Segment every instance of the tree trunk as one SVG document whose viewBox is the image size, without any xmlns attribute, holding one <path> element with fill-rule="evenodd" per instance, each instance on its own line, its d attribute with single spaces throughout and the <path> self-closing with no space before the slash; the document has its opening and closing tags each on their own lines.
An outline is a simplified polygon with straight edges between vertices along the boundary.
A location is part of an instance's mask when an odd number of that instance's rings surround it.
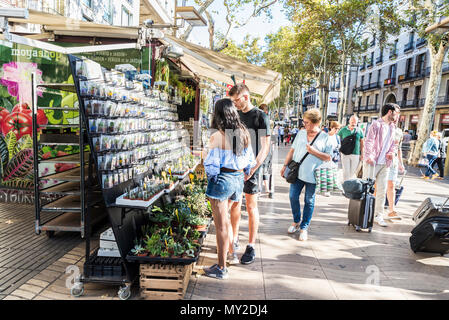
<svg viewBox="0 0 449 320">
<path fill-rule="evenodd" d="M 351 74 L 351 60 L 348 64 L 348 66 L 346 76 L 346 81 L 344 95 L 344 100 L 343 109 L 346 110 L 348 109 L 349 93 L 350 82 Z"/>
<path fill-rule="evenodd" d="M 445 55 L 448 49 L 446 46 L 440 45 L 437 53 L 434 48 L 430 48 L 431 65 L 431 69 L 424 107 L 422 111 L 417 132 L 418 137 L 412 154 L 409 160 L 410 164 L 416 166 L 420 158 L 423 145 L 429 136 L 429 130 L 431 126 L 432 115 L 435 111 L 438 94 L 440 87 L 442 75 L 442 67 Z"/>
<path fill-rule="evenodd" d="M 344 98 L 345 88 L 344 78 L 346 59 L 346 54 L 343 53 L 341 63 L 340 85 L 340 93 L 342 94 L 339 94 L 340 98 L 340 102 L 338 104 L 338 122 L 341 123 L 344 115 L 344 104 L 345 96 Z"/>
<path fill-rule="evenodd" d="M 303 96 L 302 92 L 303 88 L 301 84 L 299 87 L 300 92 L 299 90 L 299 95 L 298 110 L 297 115 L 298 121 L 301 117 L 302 113 L 302 104 Z"/>
<path fill-rule="evenodd" d="M 214 43 L 215 27 L 215 23 L 211 15 L 208 11 L 205 11 L 207 18 L 208 22 L 209 42 L 209 46 L 211 50 L 214 50 Z"/>
<path fill-rule="evenodd" d="M 285 109 L 283 110 L 285 110 L 284 119 L 287 118 L 288 121 L 289 106 L 290 92 L 290 86 L 289 84 L 288 89 L 286 97 Z"/>
</svg>

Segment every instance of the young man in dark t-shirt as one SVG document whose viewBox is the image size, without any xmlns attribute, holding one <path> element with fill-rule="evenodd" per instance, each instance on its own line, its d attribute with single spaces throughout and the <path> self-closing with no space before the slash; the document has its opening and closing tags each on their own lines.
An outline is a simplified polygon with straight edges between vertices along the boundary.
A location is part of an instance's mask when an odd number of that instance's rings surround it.
<svg viewBox="0 0 449 320">
<path fill-rule="evenodd" d="M 255 259 L 255 245 L 259 221 L 259 214 L 257 204 L 259 189 L 259 179 L 260 169 L 266 158 L 269 152 L 270 146 L 270 125 L 268 116 L 261 110 L 253 105 L 250 100 L 250 95 L 248 87 L 245 84 L 241 83 L 236 85 L 229 91 L 229 95 L 239 111 L 240 118 L 244 123 L 250 132 L 252 149 L 256 157 L 256 166 L 252 168 L 248 177 L 245 177 L 244 190 L 247 210 L 249 218 L 249 240 L 245 252 L 240 259 L 240 263 L 245 264 L 253 263 Z M 232 247 L 233 255 L 230 259 L 230 263 L 235 263 L 236 259 L 235 251 L 238 246 L 238 236 L 241 213 L 241 201 L 238 203 L 233 203 L 231 209 L 231 223 L 233 232 Z"/>
</svg>

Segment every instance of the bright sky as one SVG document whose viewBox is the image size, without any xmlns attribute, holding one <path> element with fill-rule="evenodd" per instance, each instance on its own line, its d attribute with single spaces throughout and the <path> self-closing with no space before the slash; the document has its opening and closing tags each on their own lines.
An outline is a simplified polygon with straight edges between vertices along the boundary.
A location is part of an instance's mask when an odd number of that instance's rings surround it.
<svg viewBox="0 0 449 320">
<path fill-rule="evenodd" d="M 282 26 L 290 25 L 290 23 L 282 11 L 283 9 L 281 4 L 277 3 L 271 7 L 273 19 L 270 21 L 264 16 L 251 19 L 247 25 L 241 28 L 231 30 L 230 36 L 237 44 L 241 43 L 246 34 L 250 34 L 253 37 L 260 37 L 261 41 L 259 43 L 264 46 L 264 37 L 270 33 L 274 33 Z M 223 0 L 216 0 L 209 8 L 209 12 L 225 12 L 219 15 L 211 13 L 215 20 L 215 29 L 223 33 L 225 33 L 227 26 L 225 19 L 225 14 L 226 10 L 223 4 Z M 207 47 L 208 47 L 209 43 L 208 27 L 195 27 L 187 41 Z M 187 1 L 187 5 L 194 5 L 192 0 Z M 207 20 L 205 14 L 202 16 Z M 247 11 L 251 12 L 249 7 Z"/>
</svg>

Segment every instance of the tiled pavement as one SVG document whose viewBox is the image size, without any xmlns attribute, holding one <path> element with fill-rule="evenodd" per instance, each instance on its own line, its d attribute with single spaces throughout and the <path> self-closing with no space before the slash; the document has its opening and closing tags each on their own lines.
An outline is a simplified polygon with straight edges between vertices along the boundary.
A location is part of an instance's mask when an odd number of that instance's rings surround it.
<svg viewBox="0 0 449 320">
<path fill-rule="evenodd" d="M 230 267 L 230 277 L 226 282 L 201 276 L 201 267 L 215 263 L 216 250 L 213 224 L 205 241 L 202 253 L 191 279 L 185 296 L 186 300 L 209 299 L 423 299 L 449 299 L 449 255 L 442 257 L 438 255 L 425 253 L 414 254 L 410 249 L 408 241 L 413 224 L 411 217 L 416 208 L 428 195 L 440 196 L 449 195 L 448 181 L 424 181 L 414 174 L 410 174 L 404 181 L 405 190 L 397 209 L 404 219 L 385 228 L 375 225 L 372 233 L 359 233 L 347 225 L 347 199 L 336 195 L 329 198 L 317 196 L 316 207 L 309 233 L 308 242 L 298 242 L 298 234 L 288 235 L 286 230 L 292 220 L 288 196 L 288 184 L 276 176 L 276 192 L 273 200 L 263 196 L 259 200 L 260 214 L 260 225 L 257 243 L 257 258 L 254 264 L 247 266 L 239 265 Z M 72 298 L 65 284 L 69 275 L 64 273 L 68 265 L 77 265 L 81 268 L 84 256 L 84 244 L 80 243 L 55 262 L 40 271 L 34 271 L 35 275 L 7 295 L 4 299 L 117 299 L 117 287 L 95 284 L 86 284 L 84 297 Z M 247 237 L 247 214 L 243 212 L 240 239 L 243 252 Z M 288 150 L 281 147 L 279 154 L 279 164 Z M 140 299 L 138 292 L 134 290 L 133 299 Z M 279 171 L 279 165 L 274 166 L 274 173 Z"/>
</svg>

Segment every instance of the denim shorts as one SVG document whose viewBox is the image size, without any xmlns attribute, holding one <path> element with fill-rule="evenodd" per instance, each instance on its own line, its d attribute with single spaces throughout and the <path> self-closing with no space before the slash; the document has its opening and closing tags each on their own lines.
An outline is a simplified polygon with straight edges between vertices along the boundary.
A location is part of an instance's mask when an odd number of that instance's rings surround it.
<svg viewBox="0 0 449 320">
<path fill-rule="evenodd" d="M 212 181 L 208 182 L 206 193 L 206 196 L 212 199 L 216 199 L 220 201 L 230 200 L 235 202 L 239 202 L 242 197 L 243 186 L 244 180 L 244 176 L 243 172 L 221 172 L 217 177 L 216 182 Z"/>
<path fill-rule="evenodd" d="M 397 165 L 391 165 L 388 177 L 388 181 L 392 181 L 394 182 L 396 181 L 398 176 L 399 166 Z"/>
</svg>

